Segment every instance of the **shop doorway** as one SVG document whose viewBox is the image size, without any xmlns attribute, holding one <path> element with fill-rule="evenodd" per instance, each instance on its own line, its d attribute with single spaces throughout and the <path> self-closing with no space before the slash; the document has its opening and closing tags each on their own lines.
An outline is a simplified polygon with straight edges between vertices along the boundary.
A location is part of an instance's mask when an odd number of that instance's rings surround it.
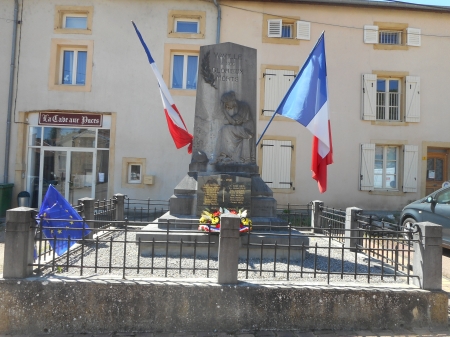
<svg viewBox="0 0 450 337">
<path fill-rule="evenodd" d="M 30 126 L 28 136 L 27 185 L 26 189 L 31 195 L 30 204 L 32 208 L 39 208 L 51 183 L 64 197 L 70 203 L 74 205 L 78 204 L 78 199 L 86 197 L 102 200 L 107 198 L 108 193 L 109 141 L 109 129 L 89 128 L 79 128 Z"/>
<path fill-rule="evenodd" d="M 441 188 L 444 182 L 448 181 L 448 150 L 446 149 L 428 148 L 427 155 L 426 185 L 426 195 L 427 195 Z"/>
<path fill-rule="evenodd" d="M 46 149 L 43 156 L 42 175 L 43 179 L 39 181 L 38 192 L 39 198 L 38 202 L 40 205 L 51 183 L 71 204 L 77 204 L 77 200 L 84 197 L 94 198 L 95 174 L 95 167 L 94 165 L 95 155 L 94 151 L 65 150 L 66 151 Z"/>
</svg>

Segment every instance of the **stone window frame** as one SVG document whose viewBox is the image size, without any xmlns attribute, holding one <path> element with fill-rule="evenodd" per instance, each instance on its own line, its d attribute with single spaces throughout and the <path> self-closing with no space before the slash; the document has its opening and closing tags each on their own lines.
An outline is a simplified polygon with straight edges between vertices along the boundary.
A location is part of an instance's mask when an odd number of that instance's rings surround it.
<svg viewBox="0 0 450 337">
<path fill-rule="evenodd" d="M 94 40 L 82 40 L 60 39 L 52 39 L 51 43 L 49 77 L 49 90 L 80 92 L 91 92 L 92 80 L 93 56 Z M 66 50 L 72 48 L 79 50 L 86 50 L 87 52 L 85 85 L 75 85 L 61 84 L 62 54 L 62 50 Z"/>
<path fill-rule="evenodd" d="M 197 90 L 189 89 L 171 89 L 170 86 L 171 80 L 170 76 L 171 74 L 172 58 L 173 54 L 178 53 L 191 53 L 189 54 L 197 53 L 200 58 L 200 45 L 194 44 L 165 44 L 164 49 L 164 62 L 163 73 L 162 75 L 169 90 L 172 95 L 185 96 L 196 96 Z"/>
<path fill-rule="evenodd" d="M 92 30 L 93 14 L 94 6 L 55 6 L 54 27 L 54 33 L 57 34 L 88 34 L 88 35 L 92 34 Z M 86 15 L 87 19 L 87 29 L 77 29 L 63 28 L 63 23 L 64 17 L 69 14 Z"/>
<path fill-rule="evenodd" d="M 122 164 L 121 187 L 126 188 L 143 188 L 147 185 L 144 184 L 144 178 L 146 170 L 146 158 L 128 157 L 123 157 L 122 160 Z M 138 183 L 129 183 L 128 179 L 129 173 L 129 167 L 132 165 L 140 165 L 141 167 L 141 181 Z"/>
<path fill-rule="evenodd" d="M 300 21 L 300 17 L 284 17 L 273 15 L 267 14 L 263 14 L 262 35 L 262 42 L 265 43 L 281 44 L 294 45 L 300 45 L 300 40 L 294 37 L 292 38 L 269 37 L 267 33 L 268 31 L 268 20 L 273 19 L 282 19 L 283 24 L 285 23 L 294 25 L 294 33 L 295 31 L 295 22 Z"/>
<path fill-rule="evenodd" d="M 176 38 L 199 39 L 205 39 L 206 21 L 206 11 L 199 11 L 177 10 L 172 10 L 168 12 L 168 18 L 167 23 L 168 21 L 167 32 L 169 38 Z M 197 20 L 199 24 L 199 31 L 197 34 L 193 33 L 187 33 L 175 32 L 175 23 L 177 19 L 183 19 L 183 18 L 191 20 Z"/>
</svg>

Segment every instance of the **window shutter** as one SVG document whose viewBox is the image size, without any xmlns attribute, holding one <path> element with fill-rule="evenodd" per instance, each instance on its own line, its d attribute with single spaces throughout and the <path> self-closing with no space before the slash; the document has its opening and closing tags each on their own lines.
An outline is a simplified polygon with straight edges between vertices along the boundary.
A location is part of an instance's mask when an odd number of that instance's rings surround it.
<svg viewBox="0 0 450 337">
<path fill-rule="evenodd" d="M 292 150 L 292 145 L 291 141 L 263 140 L 262 147 L 263 151 L 262 178 L 270 188 L 276 188 L 291 189 L 291 180 L 290 173 Z"/>
<path fill-rule="evenodd" d="M 297 21 L 297 34 L 296 38 L 299 39 L 306 40 L 310 40 L 310 22 L 302 21 Z"/>
<path fill-rule="evenodd" d="M 407 43 L 405 43 L 409 46 L 421 46 L 421 29 L 415 28 L 408 28 L 406 29 L 407 33 Z"/>
<path fill-rule="evenodd" d="M 282 31 L 282 19 L 272 19 L 268 20 L 268 37 L 281 37 Z"/>
<path fill-rule="evenodd" d="M 378 26 L 365 25 L 364 28 L 364 43 L 373 44 L 377 44 L 379 40 L 378 37 Z"/>
<path fill-rule="evenodd" d="M 361 144 L 361 156 L 360 179 L 360 190 L 366 190 L 370 191 L 374 189 L 374 173 L 375 151 L 375 144 Z"/>
<path fill-rule="evenodd" d="M 262 140 L 262 172 L 261 177 L 264 182 L 271 188 L 273 188 L 275 179 L 274 176 L 276 170 L 275 145 L 275 141 L 271 140 Z"/>
<path fill-rule="evenodd" d="M 377 75 L 373 74 L 363 74 L 363 86 L 362 90 L 363 94 L 363 120 L 376 120 L 376 94 L 377 86 L 376 88 Z"/>
<path fill-rule="evenodd" d="M 281 102 L 292 83 L 295 77 L 294 71 L 290 70 L 280 70 L 266 69 L 264 77 L 265 82 L 264 101 L 264 110 L 263 112 L 264 116 L 269 116 L 271 117 Z"/>
<path fill-rule="evenodd" d="M 403 192 L 417 192 L 417 179 L 418 157 L 418 146 L 414 145 L 404 145 L 404 161 L 403 184 Z"/>
<path fill-rule="evenodd" d="M 420 122 L 420 77 L 414 76 L 406 76 L 405 84 L 406 86 L 406 96 L 405 103 L 406 101 L 405 114 L 405 122 Z"/>
</svg>

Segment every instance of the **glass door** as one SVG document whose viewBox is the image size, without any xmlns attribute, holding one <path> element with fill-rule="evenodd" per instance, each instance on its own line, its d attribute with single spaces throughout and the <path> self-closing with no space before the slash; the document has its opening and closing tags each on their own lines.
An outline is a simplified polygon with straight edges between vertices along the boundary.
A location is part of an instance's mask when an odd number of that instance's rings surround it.
<svg viewBox="0 0 450 337">
<path fill-rule="evenodd" d="M 95 184 L 95 172 L 92 171 L 95 169 L 94 164 L 94 152 L 82 152 L 70 150 L 70 158 L 69 175 L 70 179 L 67 200 L 73 205 L 78 203 L 78 199 L 86 197 L 92 198 Z"/>
<path fill-rule="evenodd" d="M 54 186 L 71 204 L 76 205 L 79 198 L 88 197 L 92 198 L 94 195 L 95 179 L 94 155 L 94 151 L 57 150 L 59 151 L 48 150 L 44 150 L 44 154 L 41 159 L 43 162 L 41 166 L 42 170 L 40 175 L 42 178 L 39 182 L 40 197 L 39 204 L 41 204 L 50 184 Z"/>
</svg>

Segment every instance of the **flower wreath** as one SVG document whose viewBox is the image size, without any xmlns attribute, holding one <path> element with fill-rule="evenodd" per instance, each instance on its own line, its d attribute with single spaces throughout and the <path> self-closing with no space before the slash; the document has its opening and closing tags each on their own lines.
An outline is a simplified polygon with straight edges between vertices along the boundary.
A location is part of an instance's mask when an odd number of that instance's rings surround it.
<svg viewBox="0 0 450 337">
<path fill-rule="evenodd" d="M 220 216 L 223 214 L 235 214 L 239 215 L 241 221 L 239 231 L 243 233 L 251 231 L 252 227 L 252 220 L 247 217 L 247 210 L 241 209 L 239 211 L 226 209 L 227 208 L 221 208 L 218 210 L 211 211 L 207 209 L 202 212 L 202 215 L 199 221 L 200 223 L 198 230 L 206 232 L 220 232 Z"/>
</svg>

